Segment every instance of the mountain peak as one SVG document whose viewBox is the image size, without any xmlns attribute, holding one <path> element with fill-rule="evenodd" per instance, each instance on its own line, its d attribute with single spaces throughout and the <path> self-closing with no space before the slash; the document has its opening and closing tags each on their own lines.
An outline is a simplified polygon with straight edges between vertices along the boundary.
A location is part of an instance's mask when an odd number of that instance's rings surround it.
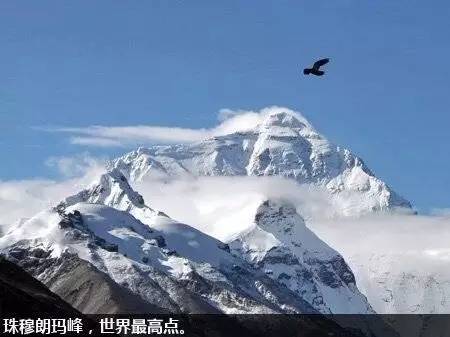
<svg viewBox="0 0 450 337">
<path fill-rule="evenodd" d="M 112 207 L 119 210 L 128 212 L 136 218 L 143 222 L 150 221 L 159 216 L 168 217 L 165 213 L 152 209 L 146 205 L 143 197 L 131 187 L 126 178 L 120 170 L 116 168 L 112 169 L 101 175 L 99 179 L 88 188 L 72 196 L 66 198 L 56 207 L 65 208 L 80 203 L 85 202 L 95 204 L 101 204 Z"/>
<path fill-rule="evenodd" d="M 65 203 L 71 205 L 80 202 L 101 203 L 107 205 L 117 204 L 124 200 L 124 208 L 127 208 L 132 205 L 139 207 L 144 207 L 144 201 L 141 195 L 132 189 L 124 175 L 118 169 L 115 168 L 101 175 L 99 179 L 92 183 L 90 187 L 73 196 L 66 198 Z"/>
<path fill-rule="evenodd" d="M 303 297 L 318 310 L 325 314 L 334 313 L 373 313 L 372 309 L 365 298 L 357 289 L 354 276 L 341 255 L 316 236 L 306 225 L 301 215 L 297 213 L 295 206 L 286 201 L 280 200 L 267 199 L 259 205 L 255 211 L 254 226 L 244 231 L 229 243 L 232 253 L 243 257 L 256 268 L 264 271 L 267 275 Z M 344 297 L 346 301 L 335 301 L 327 295 L 334 292 L 338 293 Z"/>
<path fill-rule="evenodd" d="M 264 117 L 260 127 L 264 128 L 279 127 L 284 127 L 296 129 L 311 128 L 313 127 L 311 125 L 303 116 L 296 112 L 287 108 L 279 107 L 273 107 L 261 112 Z"/>
<path fill-rule="evenodd" d="M 386 210 L 399 207 L 411 208 L 410 203 L 401 197 L 382 181 L 355 155 L 351 151 L 334 144 L 318 132 L 314 128 L 301 114 L 287 108 L 274 106 L 255 112 L 236 114 L 222 123 L 221 136 L 215 136 L 199 142 L 188 144 L 154 146 L 129 153 L 113 162 L 112 166 L 118 169 L 132 181 L 142 180 L 146 177 L 191 175 L 196 176 L 280 176 L 295 180 L 301 184 L 312 184 L 329 190 L 337 208 L 337 212 L 347 215 L 356 215 L 379 210 Z"/>
</svg>

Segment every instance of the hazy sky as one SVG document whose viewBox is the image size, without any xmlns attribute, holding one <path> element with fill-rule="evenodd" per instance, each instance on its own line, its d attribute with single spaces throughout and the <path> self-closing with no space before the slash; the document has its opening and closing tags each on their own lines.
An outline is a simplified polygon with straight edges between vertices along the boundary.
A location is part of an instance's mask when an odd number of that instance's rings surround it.
<svg viewBox="0 0 450 337">
<path fill-rule="evenodd" d="M 447 35 L 450 30 L 450 2 L 436 0 L 431 3 L 417 0 L 337 1 L 44 1 L 29 2 L 4 0 L 0 4 L 0 180 L 54 177 L 57 172 L 46 164 L 51 156 L 70 156 L 88 151 L 94 156 L 110 156 L 126 152 L 124 148 L 95 147 L 70 144 L 66 134 L 42 132 L 41 127 L 63 127 L 153 125 L 195 128 L 210 128 L 217 124 L 217 112 L 222 108 L 254 110 L 271 105 L 285 106 L 302 112 L 316 128 L 334 142 L 346 146 L 361 156 L 377 175 L 421 209 L 449 207 L 450 165 L 449 107 L 450 103 L 450 43 Z M 324 78 L 303 77 L 300 69 L 322 55 L 332 58 Z"/>
</svg>

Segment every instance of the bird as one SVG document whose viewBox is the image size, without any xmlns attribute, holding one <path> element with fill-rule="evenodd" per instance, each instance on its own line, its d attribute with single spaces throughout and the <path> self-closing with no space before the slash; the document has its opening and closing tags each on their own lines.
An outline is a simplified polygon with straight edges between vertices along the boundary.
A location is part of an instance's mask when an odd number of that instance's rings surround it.
<svg viewBox="0 0 450 337">
<path fill-rule="evenodd" d="M 330 60 L 329 58 L 325 58 L 315 62 L 312 67 L 313 68 L 306 68 L 303 70 L 303 74 L 306 75 L 312 74 L 317 76 L 321 76 L 324 75 L 325 72 L 319 69 L 324 65 L 327 64 Z"/>
</svg>

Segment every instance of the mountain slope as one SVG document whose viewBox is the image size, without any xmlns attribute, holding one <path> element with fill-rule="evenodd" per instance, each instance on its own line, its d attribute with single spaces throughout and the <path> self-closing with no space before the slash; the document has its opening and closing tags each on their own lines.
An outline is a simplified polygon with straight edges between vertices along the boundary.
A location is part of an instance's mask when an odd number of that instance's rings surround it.
<svg viewBox="0 0 450 337">
<path fill-rule="evenodd" d="M 80 259 L 77 255 L 65 252 L 58 257 L 51 257 L 45 249 L 31 245 L 26 241 L 22 241 L 13 245 L 9 251 L 9 258 L 25 268 L 31 275 L 38 278 L 52 291 L 78 310 L 86 314 L 109 314 L 132 313 L 140 314 L 147 313 L 164 313 L 164 310 L 143 300 L 125 288 L 114 282 L 107 274 L 100 271 L 87 261 Z"/>
<path fill-rule="evenodd" d="M 0 256 L 0 315 L 6 313 L 34 314 L 38 313 L 43 314 L 57 314 L 61 316 L 66 315 L 76 316 L 80 313 L 48 289 L 40 282 L 35 279 L 19 267 Z"/>
<path fill-rule="evenodd" d="M 288 109 L 275 107 L 260 112 L 264 116 L 263 121 L 243 132 L 238 132 L 211 138 L 197 143 L 185 145 L 155 146 L 146 149 L 141 148 L 115 160 L 112 165 L 133 181 L 141 180 L 163 175 L 170 176 L 192 175 L 197 176 L 226 176 L 243 175 L 264 176 L 277 175 L 291 178 L 302 184 L 313 184 L 325 187 L 334 195 L 339 197 L 343 213 L 348 216 L 375 210 L 384 210 L 398 207 L 411 208 L 410 203 L 401 197 L 369 170 L 362 160 L 348 150 L 332 144 L 320 134 L 300 115 Z"/>
<path fill-rule="evenodd" d="M 364 254 L 356 254 L 352 256 L 350 262 L 358 276 L 360 286 L 378 312 L 390 314 L 446 314 L 450 312 L 450 276 L 447 269 L 448 252 L 434 253 L 428 255 L 424 252 L 404 252 L 406 253 Z"/>
<path fill-rule="evenodd" d="M 124 175 L 118 169 L 113 169 L 100 176 L 99 180 L 91 184 L 88 188 L 83 190 L 75 195 L 65 198 L 57 207 L 63 208 L 67 206 L 82 202 L 106 205 L 122 211 L 127 212 L 139 219 L 144 219 L 149 222 L 153 222 L 158 216 L 165 216 L 163 212 L 155 211 L 146 205 L 142 196 L 132 189 Z"/>
<path fill-rule="evenodd" d="M 267 200 L 256 210 L 254 226 L 239 235 L 230 245 L 234 253 L 245 258 L 249 262 L 265 271 L 269 275 L 303 297 L 318 310 L 327 314 L 374 313 L 366 298 L 359 292 L 352 272 L 342 257 L 334 250 L 322 241 L 311 231 L 307 228 L 303 220 L 293 206 L 283 203 Z"/>
</svg>

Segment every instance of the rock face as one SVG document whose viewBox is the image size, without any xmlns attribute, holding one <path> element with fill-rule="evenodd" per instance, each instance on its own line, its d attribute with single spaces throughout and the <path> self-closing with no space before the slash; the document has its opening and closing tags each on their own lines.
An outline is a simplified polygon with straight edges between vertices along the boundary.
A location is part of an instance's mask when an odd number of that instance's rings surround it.
<svg viewBox="0 0 450 337">
<path fill-rule="evenodd" d="M 353 215 L 378 210 L 397 208 L 411 208 L 410 203 L 401 197 L 373 174 L 363 161 L 348 150 L 332 144 L 312 127 L 302 116 L 286 108 L 272 108 L 265 112 L 263 121 L 244 132 L 238 132 L 208 139 L 197 143 L 186 145 L 156 146 L 148 148 L 141 148 L 115 160 L 112 165 L 133 181 L 156 175 L 180 176 L 184 175 L 205 176 L 229 176 L 242 175 L 265 176 L 277 175 L 294 179 L 299 183 L 313 184 L 325 187 L 336 196 L 341 196 L 342 212 L 346 215 Z"/>
<path fill-rule="evenodd" d="M 307 228 L 302 218 L 296 211 L 294 207 L 287 204 L 267 200 L 256 210 L 254 225 L 251 229 L 240 234 L 230 245 L 233 253 L 239 256 L 243 256 L 247 261 L 263 271 L 270 277 L 281 283 L 304 298 L 315 308 L 325 314 L 374 313 L 366 299 L 358 290 L 353 274 L 342 257 Z"/>
<path fill-rule="evenodd" d="M 39 278 L 50 290 L 62 298 L 76 309 L 85 314 L 118 314 L 133 313 L 137 314 L 152 313 L 166 313 L 163 309 L 144 301 L 124 287 L 117 284 L 105 273 L 100 271 L 90 263 L 81 259 L 77 255 L 65 252 L 58 257 L 51 257 L 51 252 L 38 247 L 34 247 L 30 242 L 22 241 L 11 247 L 9 258 L 24 268 L 32 275 Z"/>
<path fill-rule="evenodd" d="M 80 313 L 59 297 L 53 293 L 43 284 L 35 279 L 18 266 L 0 256 L 0 314 L 11 314 L 15 313 L 26 314 L 58 314 L 60 317 L 65 315 L 70 316 L 79 316 Z"/>
</svg>

